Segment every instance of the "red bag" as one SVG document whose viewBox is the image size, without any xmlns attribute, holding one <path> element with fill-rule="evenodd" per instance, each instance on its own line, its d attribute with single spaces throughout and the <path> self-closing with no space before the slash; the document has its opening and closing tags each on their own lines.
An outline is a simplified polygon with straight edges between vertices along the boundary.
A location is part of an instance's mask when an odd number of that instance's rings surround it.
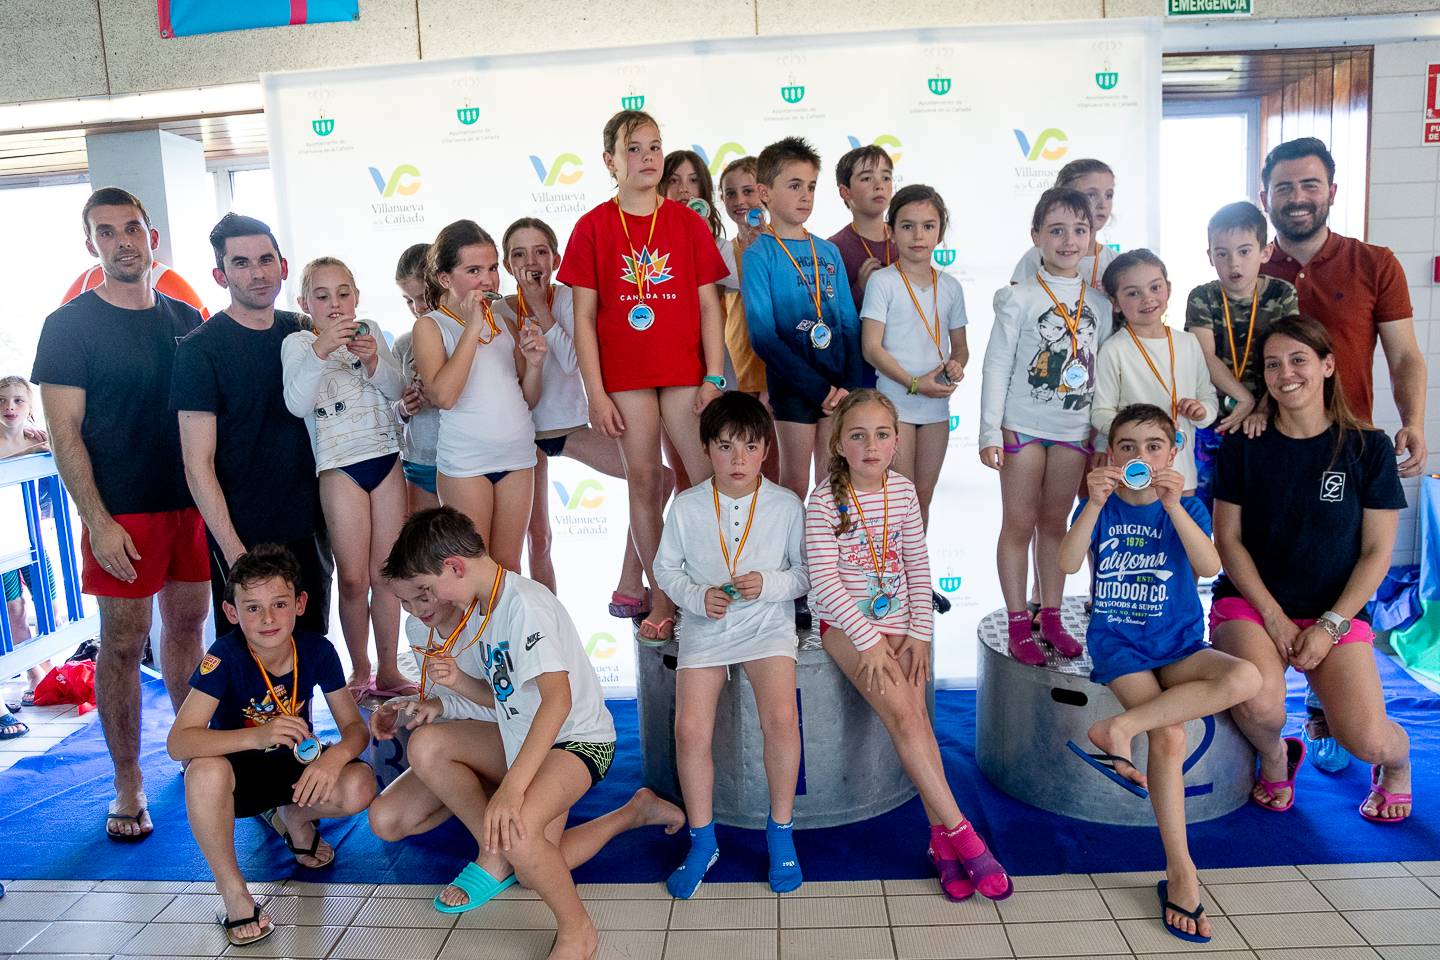
<svg viewBox="0 0 1440 960">
<path fill-rule="evenodd" d="M 96 664 L 91 660 L 67 662 L 55 667 L 36 685 L 33 702 L 38 706 L 48 706 L 68 704 L 78 704 L 82 715 L 95 708 L 94 676 Z"/>
</svg>

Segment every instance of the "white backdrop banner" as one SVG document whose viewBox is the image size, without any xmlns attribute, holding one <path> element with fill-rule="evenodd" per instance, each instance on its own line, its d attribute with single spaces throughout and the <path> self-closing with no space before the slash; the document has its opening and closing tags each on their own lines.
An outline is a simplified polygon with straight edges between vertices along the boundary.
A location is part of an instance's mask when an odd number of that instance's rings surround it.
<svg viewBox="0 0 1440 960">
<path fill-rule="evenodd" d="M 970 373 L 952 400 L 950 451 L 934 502 L 929 541 L 935 585 L 955 607 L 937 622 L 936 673 L 941 682 L 962 683 L 975 676 L 976 625 L 983 614 L 1001 605 L 993 555 L 1001 515 L 997 475 L 980 465 L 976 449 L 980 366 L 991 321 L 991 300 L 1027 247 L 1033 203 L 1066 161 L 1100 157 L 1117 171 L 1117 212 L 1101 240 L 1125 248 L 1152 244 L 1158 236 L 1158 137 L 1161 109 L 1159 26 L 1151 20 L 920 30 L 797 38 L 760 38 L 549 54 L 483 57 L 391 66 L 265 75 L 263 83 L 281 222 L 275 225 L 292 268 L 290 294 L 296 293 L 300 264 L 320 255 L 338 255 L 353 268 L 363 294 L 360 312 L 394 333 L 410 322 L 393 284 L 394 264 L 406 245 L 431 241 L 442 226 L 458 218 L 473 218 L 497 237 L 516 217 L 539 216 L 565 238 L 580 214 L 611 196 L 614 188 L 602 162 L 601 128 L 612 112 L 642 107 L 658 119 L 666 149 L 693 148 L 717 174 L 726 163 L 790 134 L 813 142 L 825 162 L 811 228 L 826 237 L 849 221 L 834 186 L 833 163 L 844 151 L 867 142 L 883 146 L 894 160 L 896 185 L 928 182 L 946 197 L 952 223 L 934 261 L 963 282 L 969 314 Z M 559 458 L 552 461 L 550 501 L 559 588 L 610 694 L 621 695 L 634 687 L 634 657 L 627 623 L 609 618 L 605 607 L 620 564 L 627 519 L 625 484 Z"/>
</svg>

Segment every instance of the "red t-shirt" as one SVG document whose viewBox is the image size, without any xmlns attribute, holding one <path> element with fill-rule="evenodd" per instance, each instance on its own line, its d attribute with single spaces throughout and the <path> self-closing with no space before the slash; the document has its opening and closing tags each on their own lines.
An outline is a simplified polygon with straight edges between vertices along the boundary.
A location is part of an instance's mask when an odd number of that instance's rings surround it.
<svg viewBox="0 0 1440 960">
<path fill-rule="evenodd" d="M 1380 324 L 1413 317 L 1413 310 L 1403 269 L 1390 249 L 1332 233 L 1318 253 L 1303 267 L 1272 241 L 1270 260 L 1261 267 L 1261 273 L 1288 281 L 1297 288 L 1300 312 L 1321 322 L 1331 335 L 1342 390 L 1352 413 L 1369 422 L 1373 404 L 1373 358 Z"/>
<path fill-rule="evenodd" d="M 681 203 L 662 202 L 651 234 L 651 217 L 624 215 L 630 233 L 627 239 L 617 203 L 612 199 L 590 210 L 578 221 L 568 241 L 557 280 L 569 286 L 598 291 L 597 330 L 602 378 L 607 392 L 699 384 L 706 373 L 700 331 L 699 287 L 717 282 L 729 274 L 706 221 Z M 653 322 L 646 330 L 636 330 L 629 321 L 630 311 L 640 302 L 632 264 L 636 254 L 649 263 L 644 303 L 655 312 Z"/>
</svg>

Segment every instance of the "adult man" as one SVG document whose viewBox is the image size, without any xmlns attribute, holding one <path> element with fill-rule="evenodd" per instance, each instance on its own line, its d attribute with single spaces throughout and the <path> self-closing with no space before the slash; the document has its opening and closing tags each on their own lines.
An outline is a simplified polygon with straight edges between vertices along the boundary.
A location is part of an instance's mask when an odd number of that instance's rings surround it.
<svg viewBox="0 0 1440 960">
<path fill-rule="evenodd" d="M 229 566 L 250 548 L 264 541 L 285 544 L 300 562 L 308 602 L 297 623 L 305 630 L 328 633 L 330 584 L 334 562 L 322 537 L 315 465 L 304 422 L 290 413 L 283 400 L 281 342 L 302 327 L 303 316 L 275 309 L 274 304 L 289 270 L 270 228 L 261 221 L 231 213 L 222 218 L 209 235 L 216 262 L 213 279 L 232 296 L 229 305 L 182 342 L 176 352 L 170 407 L 177 411 L 186 480 L 208 528 L 217 635 L 232 629 L 219 612 Z"/>
<path fill-rule="evenodd" d="M 1300 311 L 1319 320 L 1330 332 L 1341 372 L 1341 384 L 1351 413 L 1370 421 L 1373 404 L 1372 362 L 1377 336 L 1384 352 L 1402 425 L 1394 437 L 1397 454 L 1406 455 L 1400 466 L 1401 477 L 1417 476 L 1425 466 L 1427 450 L 1424 431 L 1427 378 L 1426 363 L 1416 340 L 1411 303 L 1404 271 L 1389 249 L 1333 233 L 1326 224 L 1336 193 L 1334 159 L 1321 139 L 1307 137 L 1281 143 L 1269 153 L 1262 168 L 1262 202 L 1277 232 L 1264 273 L 1289 281 L 1298 289 Z"/>
<path fill-rule="evenodd" d="M 139 663 L 152 620 L 152 598 L 158 593 L 162 626 L 161 657 L 166 686 L 176 710 L 188 692 L 188 679 L 202 657 L 209 571 L 203 525 L 183 478 L 178 428 L 168 409 L 173 358 L 179 341 L 203 322 L 195 308 L 155 292 L 150 286 L 152 254 L 160 239 L 139 199 L 120 188 L 96 189 L 81 211 L 88 251 L 101 259 L 104 282 L 49 315 L 42 330 L 32 377 L 39 385 L 59 471 L 82 519 L 82 590 L 98 599 L 101 636 L 96 675 L 97 704 L 114 771 L 116 796 L 109 806 L 105 831 L 112 840 L 140 840 L 152 831 L 138 758 L 140 732 Z"/>
</svg>

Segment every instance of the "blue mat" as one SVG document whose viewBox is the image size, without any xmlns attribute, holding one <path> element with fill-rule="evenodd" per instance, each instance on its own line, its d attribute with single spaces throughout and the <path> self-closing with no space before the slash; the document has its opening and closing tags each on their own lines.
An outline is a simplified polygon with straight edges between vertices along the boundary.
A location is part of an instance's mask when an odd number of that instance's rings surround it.
<svg viewBox="0 0 1440 960">
<path fill-rule="evenodd" d="M 142 761 L 156 833 L 142 844 L 122 845 L 104 839 L 104 808 L 111 795 L 110 768 L 98 722 L 84 728 L 41 757 L 27 758 L 0 775 L 0 874 L 5 879 L 104 879 L 209 880 L 209 873 L 187 827 L 178 766 L 165 756 L 164 739 L 172 716 L 162 686 L 154 680 L 143 685 L 145 708 Z M 1307 765 L 1299 777 L 1299 804 L 1283 820 L 1249 805 L 1219 820 L 1191 827 L 1191 848 L 1200 867 L 1433 859 L 1440 843 L 1434 806 L 1440 799 L 1440 700 L 1382 656 L 1378 661 L 1391 714 L 1412 737 L 1419 813 L 1403 826 L 1369 825 L 1355 813 L 1368 781 L 1368 769 L 1357 763 L 1338 776 L 1325 775 Z M 1098 825 L 1042 812 L 990 788 L 974 763 L 975 701 L 973 690 L 937 693 L 937 727 L 949 777 L 961 806 L 1016 875 L 1143 870 L 1164 866 L 1156 830 Z M 419 838 L 392 844 L 375 839 L 363 817 L 324 826 L 323 835 L 338 848 L 337 864 L 321 872 L 297 868 L 275 835 L 257 821 L 242 821 L 237 829 L 241 868 L 252 881 L 299 877 L 339 882 L 448 883 L 475 846 L 454 820 Z M 923 813 L 918 798 L 883 816 L 847 827 L 797 832 L 796 842 L 808 880 L 928 877 Z M 683 857 L 685 841 L 652 828 L 624 835 L 576 873 L 581 882 L 659 882 Z M 763 880 L 766 868 L 763 832 L 718 828 L 722 857 L 709 876 L 716 881 Z M 576 806 L 575 820 L 591 819 L 620 804 L 641 784 L 638 749 L 619 750 L 609 777 Z M 635 703 L 611 701 L 621 744 L 637 744 Z M 1291 719 L 1303 716 L 1303 686 L 1291 686 Z"/>
</svg>

